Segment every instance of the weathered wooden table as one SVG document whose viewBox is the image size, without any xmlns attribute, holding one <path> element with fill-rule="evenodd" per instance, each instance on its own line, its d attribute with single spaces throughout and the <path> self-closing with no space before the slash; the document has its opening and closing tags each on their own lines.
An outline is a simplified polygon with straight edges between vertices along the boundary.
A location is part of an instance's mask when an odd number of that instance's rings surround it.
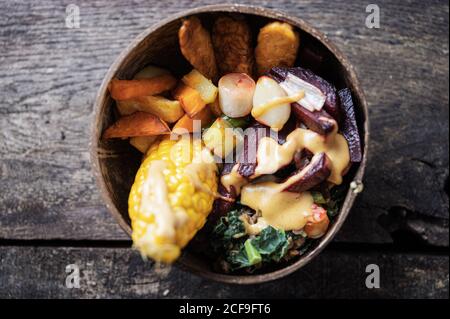
<svg viewBox="0 0 450 319">
<path fill-rule="evenodd" d="M 193 7 L 220 1 L 113 1 L 109 0 L 83 1 L 2 1 L 0 6 L 0 297 L 102 297 L 185 298 L 268 297 L 443 298 L 449 295 L 448 221 L 449 215 L 448 169 L 449 131 L 449 10 L 448 1 L 375 1 L 381 10 L 380 29 L 368 29 L 365 24 L 367 5 L 374 1 L 319 1 L 291 0 L 242 2 L 284 10 L 308 21 L 328 35 L 341 49 L 354 65 L 365 90 L 370 107 L 372 141 L 363 194 L 359 197 L 344 227 L 331 245 L 308 266 L 287 278 L 258 286 L 232 286 L 211 282 L 173 268 L 156 268 L 129 248 L 130 242 L 103 205 L 91 172 L 88 153 L 88 142 L 93 102 L 96 91 L 108 67 L 129 41 L 148 26 L 169 15 Z M 367 289 L 365 284 L 367 264 L 380 266 L 381 289 Z M 68 264 L 76 264 L 81 272 L 80 288 L 68 289 L 65 284 Z M 66 28 L 66 8 L 71 2 L 80 7 L 80 28 Z"/>
</svg>

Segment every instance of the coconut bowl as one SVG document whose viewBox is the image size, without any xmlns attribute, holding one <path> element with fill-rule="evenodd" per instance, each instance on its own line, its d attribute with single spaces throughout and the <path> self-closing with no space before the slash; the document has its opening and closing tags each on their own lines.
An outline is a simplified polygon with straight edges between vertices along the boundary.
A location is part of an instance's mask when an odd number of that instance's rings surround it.
<svg viewBox="0 0 450 319">
<path fill-rule="evenodd" d="M 103 199 L 108 209 L 126 233 L 131 236 L 131 229 L 127 204 L 129 192 L 140 163 L 142 155 L 125 140 L 111 140 L 105 141 L 101 139 L 102 132 L 116 120 L 115 104 L 108 91 L 107 87 L 112 78 L 130 79 L 141 69 L 147 65 L 152 64 L 169 69 L 175 76 L 180 76 L 190 71 L 191 67 L 181 54 L 178 43 L 178 31 L 183 18 L 193 15 L 199 16 L 206 27 L 210 28 L 215 17 L 223 13 L 244 15 L 251 26 L 255 38 L 260 27 L 270 21 L 276 20 L 290 23 L 300 33 L 301 41 L 299 55 L 295 64 L 311 69 L 340 89 L 346 87 L 351 89 L 354 101 L 363 150 L 363 159 L 360 164 L 352 166 L 344 181 L 348 187 L 345 199 L 338 215 L 332 220 L 328 232 L 313 245 L 307 253 L 289 263 L 282 263 L 252 274 L 225 274 L 214 271 L 212 261 L 204 255 L 195 252 L 190 246 L 186 247 L 176 265 L 189 272 L 216 281 L 239 284 L 249 284 L 262 283 L 283 277 L 303 267 L 319 254 L 338 232 L 348 215 L 357 195 L 361 190 L 363 176 L 367 158 L 369 135 L 368 109 L 364 94 L 352 66 L 337 47 L 322 33 L 298 17 L 260 7 L 237 5 L 216 5 L 201 7 L 179 13 L 147 28 L 124 49 L 111 66 L 105 76 L 97 94 L 94 107 L 90 149 L 92 167 Z M 311 57 L 311 52 L 319 52 L 322 61 L 320 70 L 314 70 L 317 66 Z"/>
</svg>

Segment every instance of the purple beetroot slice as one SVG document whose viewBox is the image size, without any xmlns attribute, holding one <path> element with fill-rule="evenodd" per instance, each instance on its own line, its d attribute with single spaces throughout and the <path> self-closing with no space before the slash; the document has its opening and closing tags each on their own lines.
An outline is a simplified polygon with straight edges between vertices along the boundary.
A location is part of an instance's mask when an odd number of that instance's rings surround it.
<svg viewBox="0 0 450 319">
<path fill-rule="evenodd" d="M 325 153 L 316 153 L 313 157 L 308 165 L 306 165 L 303 169 L 296 172 L 293 176 L 298 173 L 301 177 L 298 181 L 286 188 L 284 191 L 295 192 L 303 192 L 308 190 L 318 185 L 327 179 L 331 173 L 330 166 L 330 161 Z"/>
<path fill-rule="evenodd" d="M 313 73 L 312 71 L 298 67 L 288 68 L 274 67 L 269 71 L 269 75 L 278 82 L 283 82 L 286 78 L 288 73 L 290 73 L 318 88 L 326 97 L 323 109 L 330 115 L 338 122 L 340 122 L 340 108 L 339 101 L 336 89 L 333 85 L 319 76 Z"/>
<path fill-rule="evenodd" d="M 317 111 L 312 112 L 301 106 L 297 103 L 292 103 L 291 108 L 295 116 L 310 129 L 315 132 L 321 135 L 326 135 L 330 133 L 334 130 L 337 125 L 337 123 L 325 110 Z"/>
<path fill-rule="evenodd" d="M 243 146 L 241 151 L 237 157 L 237 162 L 239 163 L 238 172 L 241 176 L 248 177 L 252 176 L 254 173 L 256 168 L 257 162 L 256 158 L 257 154 L 257 149 L 261 138 L 271 136 L 271 132 L 270 128 L 266 126 L 259 123 L 255 123 L 249 127 L 244 131 L 244 139 Z"/>
<path fill-rule="evenodd" d="M 350 159 L 352 163 L 357 163 L 361 162 L 362 158 L 362 153 L 360 137 L 357 126 L 355 110 L 350 89 L 346 88 L 338 92 L 340 98 L 342 111 L 342 125 L 341 130 L 342 134 L 346 139 L 349 145 Z"/>
<path fill-rule="evenodd" d="M 296 128 L 298 127 L 298 123 L 295 117 L 291 117 L 279 132 L 272 131 L 269 127 L 257 122 L 248 127 L 244 132 L 244 142 L 240 152 L 237 156 L 237 163 L 239 163 L 238 172 L 241 176 L 248 177 L 252 176 L 255 172 L 257 164 L 257 152 L 261 138 L 266 137 L 271 137 L 277 140 L 279 144 L 284 144 L 288 135 Z"/>
<path fill-rule="evenodd" d="M 234 202 L 227 201 L 221 198 L 217 198 L 214 202 L 212 211 L 208 218 L 212 221 L 216 221 L 230 211 L 234 207 Z M 237 195 L 235 190 L 232 185 L 229 192 L 224 185 L 219 181 L 218 189 L 218 193 L 225 198 L 236 199 Z M 224 163 L 223 168 L 221 172 L 221 176 L 225 175 L 230 173 L 235 163 Z"/>
<path fill-rule="evenodd" d="M 297 170 L 301 170 L 305 167 L 310 163 L 312 158 L 314 154 L 305 148 L 300 151 L 297 151 L 294 156 L 294 162 Z"/>
<path fill-rule="evenodd" d="M 286 141 L 288 135 L 293 131 L 300 126 L 300 122 L 298 121 L 296 116 L 292 115 L 291 115 L 287 122 L 286 122 L 281 130 L 277 132 L 278 134 L 278 143 L 283 145 Z"/>
<path fill-rule="evenodd" d="M 208 218 L 213 221 L 217 220 L 221 217 L 225 215 L 234 207 L 235 203 L 230 201 L 225 200 L 221 198 L 217 198 L 214 202 L 212 211 Z M 218 193 L 225 198 L 236 199 L 236 193 L 233 186 L 231 186 L 231 190 L 230 192 L 220 183 L 219 182 L 218 189 Z"/>
</svg>

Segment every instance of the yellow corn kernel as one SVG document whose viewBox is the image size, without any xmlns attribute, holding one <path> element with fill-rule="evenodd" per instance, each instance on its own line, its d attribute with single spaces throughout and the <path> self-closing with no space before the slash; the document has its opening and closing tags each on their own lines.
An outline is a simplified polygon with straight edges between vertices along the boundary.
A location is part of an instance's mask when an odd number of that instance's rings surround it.
<svg viewBox="0 0 450 319">
<path fill-rule="evenodd" d="M 170 263 L 177 259 L 182 249 L 205 223 L 208 215 L 212 209 L 214 195 L 217 191 L 217 167 L 210 152 L 199 143 L 186 138 L 176 141 L 165 138 L 154 143 L 148 151 L 142 164 L 138 171 L 129 196 L 129 215 L 131 219 L 133 232 L 132 234 L 133 244 L 145 257 L 149 257 L 159 262 Z M 155 171 L 155 164 L 159 164 L 160 170 Z M 163 182 L 164 186 L 157 183 L 158 178 Z"/>
</svg>

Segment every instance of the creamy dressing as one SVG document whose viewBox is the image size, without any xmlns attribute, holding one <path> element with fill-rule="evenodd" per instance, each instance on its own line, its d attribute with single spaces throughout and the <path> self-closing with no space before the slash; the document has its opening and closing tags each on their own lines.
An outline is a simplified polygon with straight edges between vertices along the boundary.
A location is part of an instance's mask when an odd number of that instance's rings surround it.
<svg viewBox="0 0 450 319">
<path fill-rule="evenodd" d="M 331 172 L 328 181 L 338 185 L 342 183 L 342 175 L 349 163 L 350 159 L 348 144 L 345 138 L 340 134 L 334 132 L 327 136 L 323 136 L 307 129 L 298 128 L 289 134 L 284 144 L 280 145 L 273 139 L 269 137 L 265 137 L 260 140 L 257 155 L 257 165 L 255 171 L 256 176 L 275 173 L 279 169 L 291 163 L 296 152 L 306 148 L 314 154 L 324 152 L 330 160 Z"/>
<path fill-rule="evenodd" d="M 215 178 L 215 170 L 210 164 L 202 163 L 190 163 L 185 167 L 184 172 L 189 178 L 191 182 L 195 189 L 209 194 L 215 193 L 202 183 L 202 179 L 207 180 Z"/>
<path fill-rule="evenodd" d="M 142 195 L 139 210 L 143 212 L 158 212 L 154 214 L 156 220 L 157 228 L 150 227 L 152 231 L 156 232 L 156 235 L 170 239 L 174 239 L 176 234 L 176 229 L 184 224 L 188 218 L 186 211 L 181 208 L 173 209 L 170 204 L 167 186 L 163 172 L 166 167 L 165 161 L 155 160 L 150 163 L 142 187 Z M 203 152 L 194 152 L 194 156 L 193 161 L 184 168 L 184 172 L 188 177 L 195 189 L 215 196 L 216 197 L 221 197 L 217 192 L 206 187 L 201 181 L 204 181 L 217 178 L 217 167 L 211 154 L 206 150 Z"/>
<path fill-rule="evenodd" d="M 202 152 L 200 152 L 201 159 L 195 156 L 192 162 L 185 167 L 184 171 L 185 173 L 196 190 L 201 191 L 213 196 L 214 198 L 219 199 L 230 202 L 234 202 L 234 199 L 220 195 L 217 191 L 212 190 L 203 183 L 202 184 L 202 180 L 206 181 L 207 180 L 216 179 L 218 170 L 217 166 L 214 161 L 214 159 L 208 149 L 202 148 Z"/>
<path fill-rule="evenodd" d="M 302 229 L 312 214 L 313 198 L 309 192 L 296 193 L 283 191 L 303 177 L 301 174 L 295 174 L 282 183 L 277 183 L 272 181 L 249 184 L 249 180 L 238 173 L 239 164 L 235 164 L 230 173 L 221 177 L 222 184 L 230 191 L 232 185 L 240 196 L 240 202 L 258 212 L 262 215 L 256 224 L 243 223 L 248 234 L 257 234 L 268 225 L 285 230 L 295 230 Z M 315 154 L 324 152 L 330 160 L 330 167 L 331 173 L 328 179 L 329 182 L 338 185 L 342 183 L 342 176 L 348 166 L 350 158 L 348 145 L 346 139 L 335 131 L 327 136 L 323 136 L 307 129 L 297 128 L 289 134 L 284 144 L 279 145 L 277 141 L 270 137 L 265 137 L 260 140 L 257 155 L 257 164 L 254 175 L 250 179 L 263 175 L 272 174 L 293 161 L 295 153 L 305 148 Z"/>
<path fill-rule="evenodd" d="M 150 163 L 142 189 L 142 193 L 140 205 L 140 211 L 147 212 L 152 211 L 159 212 L 154 216 L 158 225 L 154 230 L 158 236 L 169 238 L 174 238 L 176 233 L 175 228 L 175 215 L 172 211 L 171 207 L 169 203 L 167 186 L 164 178 L 163 171 L 166 167 L 164 161 L 156 160 Z"/>
<path fill-rule="evenodd" d="M 231 192 L 231 186 L 233 186 L 237 195 L 239 195 L 242 187 L 248 183 L 247 179 L 239 174 L 238 172 L 239 164 L 235 164 L 230 172 L 231 173 L 226 174 L 221 177 L 221 181 L 222 185 L 226 188 L 228 192 Z"/>
<path fill-rule="evenodd" d="M 234 199 L 220 195 L 217 191 L 212 190 L 201 182 L 201 176 L 206 176 L 205 180 L 215 179 L 216 177 L 217 166 L 215 164 L 197 163 L 191 163 L 185 167 L 185 172 L 195 189 L 208 194 L 212 196 L 217 199 L 221 199 L 230 202 L 234 202 Z"/>
<path fill-rule="evenodd" d="M 302 229 L 305 225 L 312 212 L 313 198 L 309 192 L 297 193 L 283 191 L 282 184 L 278 184 L 273 182 L 265 182 L 261 183 L 249 184 L 243 187 L 241 193 L 241 203 L 251 208 L 260 213 L 265 223 L 279 229 L 290 230 Z M 251 225 L 249 231 L 258 231 L 258 227 Z"/>
<path fill-rule="evenodd" d="M 243 214 L 240 218 L 242 221 L 244 225 L 245 230 L 247 235 L 256 235 L 258 234 L 265 228 L 269 225 L 264 218 L 265 217 L 259 217 L 256 223 L 254 224 L 250 224 L 248 220 L 248 215 Z"/>
<path fill-rule="evenodd" d="M 285 143 L 281 145 L 271 137 L 265 137 L 260 140 L 257 155 L 257 164 L 254 175 L 250 177 L 252 179 L 265 174 L 273 174 L 284 166 L 291 163 L 296 152 L 306 148 L 314 154 L 324 152 L 330 160 L 330 165 L 331 173 L 328 179 L 329 182 L 338 185 L 342 183 L 342 176 L 348 166 L 350 159 L 348 144 L 345 138 L 340 134 L 334 132 L 325 137 L 310 130 L 301 128 L 297 128 L 288 135 Z M 236 164 L 229 174 L 221 176 L 221 182 L 229 192 L 232 185 L 235 189 L 238 195 L 242 187 L 248 183 L 247 179 L 238 173 L 239 164 Z"/>
<path fill-rule="evenodd" d="M 252 116 L 256 118 L 261 116 L 272 109 L 272 108 L 276 107 L 281 104 L 292 103 L 297 101 L 303 98 L 305 94 L 304 91 L 300 91 L 290 96 L 280 97 L 276 98 L 264 104 L 256 106 L 254 106 L 251 112 Z"/>
</svg>

